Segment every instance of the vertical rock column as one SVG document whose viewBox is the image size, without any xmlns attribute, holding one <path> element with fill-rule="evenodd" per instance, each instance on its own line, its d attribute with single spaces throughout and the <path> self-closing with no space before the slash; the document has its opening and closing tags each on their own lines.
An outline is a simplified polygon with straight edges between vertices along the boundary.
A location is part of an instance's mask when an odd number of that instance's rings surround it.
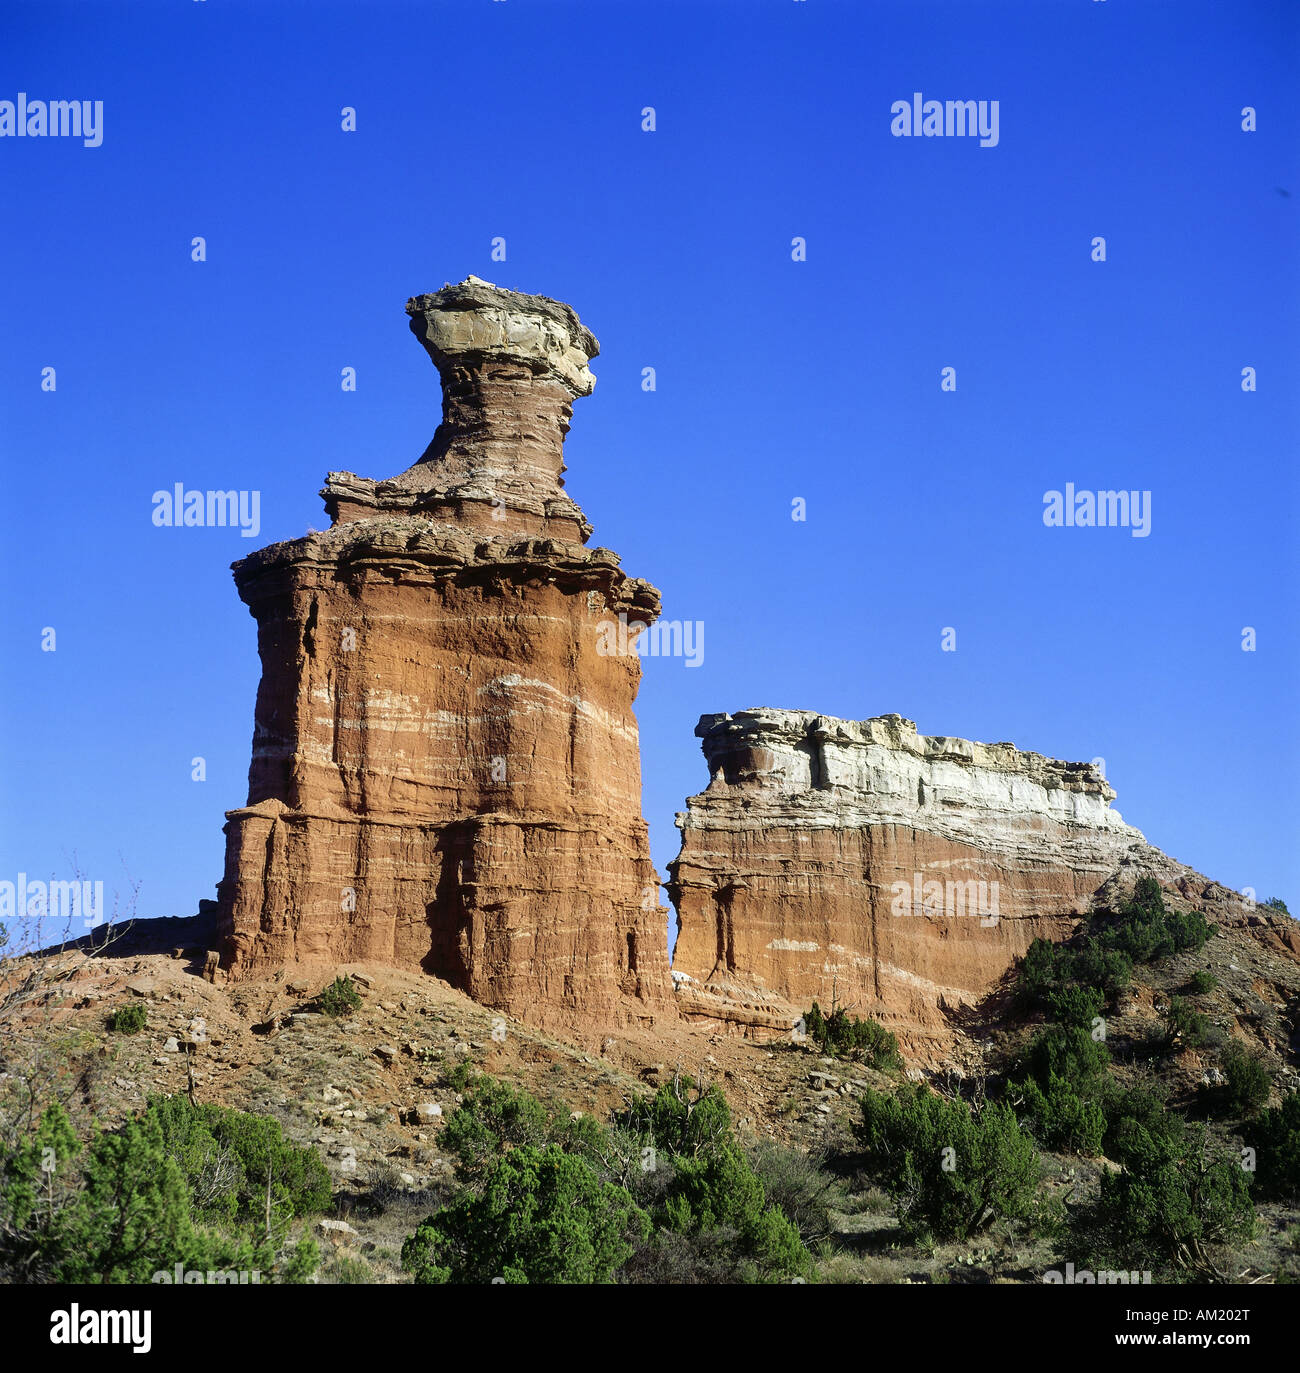
<svg viewBox="0 0 1300 1373">
<path fill-rule="evenodd" d="M 261 550 L 234 566 L 237 587 L 257 622 L 261 661 L 248 805 L 228 814 L 226 872 L 218 888 L 222 962 L 234 975 L 295 961 L 375 960 L 442 976 L 482 1002 L 537 1023 L 612 1027 L 675 1012 L 667 962 L 665 921 L 641 810 L 638 730 L 632 707 L 641 675 L 637 656 L 604 656 L 603 621 L 655 619 L 658 591 L 622 572 L 615 553 L 585 546 L 591 526 L 563 488 L 563 444 L 574 398 L 591 394 L 597 342 L 566 305 L 471 279 L 407 302 L 412 328 L 438 367 L 443 383 L 443 420 L 422 459 L 387 482 L 331 472 L 322 491 L 332 528 Z"/>
</svg>

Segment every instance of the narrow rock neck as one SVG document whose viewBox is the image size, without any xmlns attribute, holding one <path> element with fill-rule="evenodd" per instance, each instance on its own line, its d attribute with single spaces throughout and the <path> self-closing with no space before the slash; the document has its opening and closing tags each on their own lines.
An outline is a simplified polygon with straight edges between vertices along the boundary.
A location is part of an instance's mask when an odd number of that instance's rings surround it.
<svg viewBox="0 0 1300 1373">
<path fill-rule="evenodd" d="M 572 417 L 572 396 L 559 381 L 534 376 L 527 368 L 508 361 L 473 367 L 461 363 L 443 370 L 443 418 L 421 462 L 437 469 L 438 479 L 463 483 L 480 479 L 487 485 L 498 487 L 507 502 L 511 494 L 530 493 L 535 500 L 557 496 L 563 488 L 563 445 Z"/>
</svg>

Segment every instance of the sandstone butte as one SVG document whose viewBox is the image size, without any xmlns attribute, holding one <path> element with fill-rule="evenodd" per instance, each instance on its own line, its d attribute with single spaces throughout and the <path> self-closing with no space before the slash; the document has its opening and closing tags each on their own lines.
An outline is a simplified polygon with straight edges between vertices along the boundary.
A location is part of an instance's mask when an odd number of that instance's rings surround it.
<svg viewBox="0 0 1300 1373">
<path fill-rule="evenodd" d="M 676 1013 L 667 960 L 666 921 L 642 815 L 638 727 L 632 710 L 641 674 L 637 655 L 601 653 L 619 616 L 648 623 L 658 614 L 659 594 L 648 582 L 626 576 L 612 551 L 586 547 L 592 526 L 563 488 L 563 446 L 575 398 L 591 394 L 597 342 L 567 305 L 470 279 L 407 302 L 410 326 L 440 371 L 442 422 L 420 460 L 388 481 L 330 472 L 322 492 L 331 528 L 267 547 L 233 565 L 238 592 L 257 621 L 261 665 L 247 805 L 227 813 L 225 867 L 215 907 L 221 966 L 235 979 L 297 962 L 376 962 L 435 974 L 488 1006 L 540 1025 L 627 1026 Z"/>
<path fill-rule="evenodd" d="M 910 1056 L 937 1062 L 952 1041 L 954 1024 L 996 986 L 1034 938 L 1068 938 L 1088 910 L 1122 900 L 1142 875 L 1157 878 L 1175 907 L 1199 909 L 1220 925 L 1239 925 L 1280 951 L 1300 956 L 1296 922 L 1270 913 L 1164 855 L 1110 807 L 1115 794 L 1094 764 L 1061 762 L 1002 743 L 990 745 L 918 734 L 914 723 L 894 714 L 853 722 L 795 710 L 754 709 L 702 717 L 697 728 L 712 780 L 677 818 L 682 844 L 667 886 L 680 920 L 672 970 L 685 1017 L 761 1037 L 787 1032 L 814 1000 L 877 1018 L 896 1032 Z"/>
</svg>

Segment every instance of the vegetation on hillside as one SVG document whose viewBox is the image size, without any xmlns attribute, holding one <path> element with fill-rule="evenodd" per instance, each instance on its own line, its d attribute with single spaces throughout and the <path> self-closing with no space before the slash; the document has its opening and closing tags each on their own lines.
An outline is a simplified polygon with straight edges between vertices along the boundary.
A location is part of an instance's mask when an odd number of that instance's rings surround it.
<svg viewBox="0 0 1300 1373">
<path fill-rule="evenodd" d="M 545 1099 L 477 1068 L 460 1040 L 445 1060 L 435 1046 L 409 1046 L 421 1075 L 439 1062 L 448 1115 L 422 1115 L 416 1155 L 451 1161 L 419 1183 L 377 1152 L 363 1186 L 338 1193 L 318 1151 L 288 1140 L 279 1121 L 176 1095 L 149 1097 L 144 1109 L 113 1129 L 88 1129 L 57 1063 L 40 1074 L 7 1058 L 20 1041 L 0 1043 L 0 1280 L 24 1282 L 148 1282 L 160 1271 L 257 1272 L 259 1282 L 372 1281 L 379 1265 L 416 1283 L 779 1283 L 848 1280 L 976 1280 L 994 1272 L 1036 1282 L 1052 1266 L 1151 1274 L 1155 1281 L 1233 1281 L 1254 1270 L 1259 1235 L 1285 1235 L 1285 1208 L 1300 1206 L 1300 1096 L 1275 1091 L 1269 1061 L 1241 1035 L 1249 1020 L 1224 1000 L 1235 970 L 1208 942 L 1214 929 L 1199 916 L 1169 909 L 1157 884 L 1143 881 L 1120 909 L 1095 915 L 1064 945 L 1035 941 L 1018 969 L 1013 1021 L 1000 1021 L 986 1071 L 905 1080 L 897 1039 L 877 1022 L 813 1004 L 790 1043 L 761 1050 L 789 1066 L 788 1089 L 819 1115 L 825 1143 L 808 1151 L 762 1137 L 764 1121 L 736 1120 L 721 1084 L 676 1073 L 602 1117 L 568 1109 L 564 1088 Z M 353 1219 L 390 1210 L 387 1257 L 343 1244 L 325 1262 L 305 1228 L 336 1205 Z M 143 1004 L 129 1001 L 95 1023 L 99 1046 L 126 1053 L 149 1019 Z M 364 1003 L 351 979 L 339 976 L 316 1000 L 330 1018 L 349 1016 Z M 1269 1250 L 1278 1282 L 1300 1274 L 1282 1239 Z M 881 1073 L 873 1088 L 834 1076 L 840 1062 Z M 802 1069 L 820 1053 L 832 1071 Z"/>
<path fill-rule="evenodd" d="M 312 1239 L 291 1240 L 291 1222 L 330 1205 L 329 1179 L 319 1155 L 284 1141 L 277 1122 L 216 1106 L 193 1107 L 186 1097 L 152 1098 L 146 1110 L 117 1129 L 79 1139 L 62 1104 L 50 1104 L 24 1144 L 0 1148 L 0 1273 L 11 1282 L 142 1283 L 175 1271 L 257 1273 L 244 1281 L 303 1282 L 317 1266 L 318 1254 Z"/>
<path fill-rule="evenodd" d="M 853 1060 L 880 1071 L 891 1072 L 901 1071 L 903 1064 L 897 1037 L 873 1019 L 861 1019 L 851 1015 L 842 1007 L 835 1007 L 829 1016 L 825 1015 L 815 1000 L 802 1020 L 803 1030 L 809 1039 L 830 1056 Z"/>
<path fill-rule="evenodd" d="M 794 1220 L 767 1196 L 764 1182 L 735 1139 L 728 1105 L 720 1090 L 678 1075 L 653 1096 L 635 1099 L 607 1125 L 585 1115 L 567 1119 L 552 1117 L 535 1097 L 484 1076 L 474 1080 L 444 1129 L 442 1144 L 455 1159 L 462 1192 L 449 1204 L 423 1221 L 402 1247 L 402 1263 L 417 1282 L 592 1282 L 783 1281 L 813 1275 L 813 1261 Z"/>
</svg>

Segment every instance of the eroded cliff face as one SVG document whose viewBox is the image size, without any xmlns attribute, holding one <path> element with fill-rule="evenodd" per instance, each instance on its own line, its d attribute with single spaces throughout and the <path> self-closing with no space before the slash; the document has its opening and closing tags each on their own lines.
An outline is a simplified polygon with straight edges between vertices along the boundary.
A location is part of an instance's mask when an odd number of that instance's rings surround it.
<svg viewBox="0 0 1300 1373">
<path fill-rule="evenodd" d="M 787 1032 L 814 999 L 882 1020 L 917 1058 L 940 1057 L 952 1039 L 951 1014 L 987 993 L 1036 937 L 1066 939 L 1086 912 L 1152 874 L 1183 902 L 1225 920 L 1247 918 L 1241 898 L 1156 851 L 1110 807 L 1114 794 L 1093 764 L 1061 762 L 1002 743 L 990 745 L 918 734 L 914 723 L 892 714 L 855 723 L 800 711 L 757 709 L 702 717 L 698 728 L 712 780 L 677 819 L 683 842 L 667 884 L 681 923 L 672 966 L 680 1004 L 688 1018 L 759 1036 Z"/>
<path fill-rule="evenodd" d="M 483 1003 L 537 1023 L 611 1027 L 676 1014 L 667 967 L 665 922 L 641 811 L 638 728 L 632 709 L 640 678 L 638 656 L 601 653 L 603 622 L 654 620 L 660 603 L 655 587 L 624 574 L 611 551 L 584 546 L 592 528 L 563 487 L 563 444 L 574 398 L 591 393 L 597 342 L 564 304 L 471 279 L 407 302 L 412 328 L 441 372 L 443 421 L 422 459 L 390 481 L 331 472 L 323 493 L 332 528 L 260 550 L 234 566 L 238 590 L 257 620 L 261 668 L 247 806 L 228 813 L 225 875 L 217 890 L 222 963 L 234 976 L 296 961 L 376 961 L 435 973 Z"/>
</svg>

